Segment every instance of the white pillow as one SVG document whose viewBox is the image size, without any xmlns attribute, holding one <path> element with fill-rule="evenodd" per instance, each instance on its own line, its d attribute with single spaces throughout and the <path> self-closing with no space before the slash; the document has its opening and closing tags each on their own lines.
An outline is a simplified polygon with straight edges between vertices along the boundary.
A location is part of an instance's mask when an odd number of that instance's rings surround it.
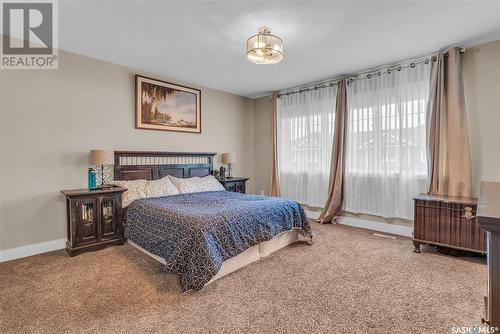
<svg viewBox="0 0 500 334">
<path fill-rule="evenodd" d="M 172 182 L 168 176 L 160 179 L 148 181 L 146 187 L 145 191 L 146 197 L 159 197 L 166 196 L 175 195 L 179 194 L 179 192 Z"/>
<path fill-rule="evenodd" d="M 122 196 L 122 207 L 124 208 L 131 204 L 135 200 L 143 198 L 146 198 L 146 188 L 148 181 L 146 180 L 119 181 L 118 181 L 115 180 L 110 183 L 127 189 Z"/>
<path fill-rule="evenodd" d="M 169 177 L 172 182 L 180 193 L 189 193 L 209 191 L 220 191 L 225 189 L 215 177 L 209 175 L 204 177 L 195 177 L 184 179 L 177 178 L 170 176 Z"/>
</svg>

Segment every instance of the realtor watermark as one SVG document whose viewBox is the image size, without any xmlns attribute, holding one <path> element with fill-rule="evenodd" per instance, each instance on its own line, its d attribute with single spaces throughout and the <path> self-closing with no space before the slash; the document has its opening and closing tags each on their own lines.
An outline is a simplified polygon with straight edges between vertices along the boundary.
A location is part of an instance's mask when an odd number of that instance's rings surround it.
<svg viewBox="0 0 500 334">
<path fill-rule="evenodd" d="M 58 69 L 58 0 L 26 0 L 22 1 L 8 0 L 0 0 L 3 35 L 1 55 L 0 69 Z"/>
<path fill-rule="evenodd" d="M 454 334 L 487 334 L 500 333 L 500 332 L 498 327 L 487 326 L 481 325 L 482 326 L 476 325 L 472 325 L 470 326 L 456 326 L 452 327 L 450 332 Z"/>
</svg>

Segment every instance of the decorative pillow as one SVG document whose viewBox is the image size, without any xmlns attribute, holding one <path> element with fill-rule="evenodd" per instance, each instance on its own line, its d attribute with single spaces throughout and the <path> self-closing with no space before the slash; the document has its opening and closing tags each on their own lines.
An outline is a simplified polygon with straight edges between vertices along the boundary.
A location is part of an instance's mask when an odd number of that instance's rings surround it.
<svg viewBox="0 0 500 334">
<path fill-rule="evenodd" d="M 177 178 L 170 176 L 169 177 L 172 182 L 180 193 L 188 193 L 210 191 L 220 191 L 226 189 L 211 175 L 203 177 L 195 177 L 184 179 Z"/>
<path fill-rule="evenodd" d="M 180 194 L 178 190 L 171 181 L 168 176 L 157 180 L 148 181 L 146 187 L 145 191 L 146 197 L 158 197 L 174 195 Z"/>
<path fill-rule="evenodd" d="M 124 208 L 131 204 L 135 200 L 143 198 L 146 198 L 146 188 L 148 181 L 146 180 L 133 180 L 131 181 L 112 181 L 111 184 L 119 186 L 127 189 L 122 196 L 122 207 Z"/>
</svg>

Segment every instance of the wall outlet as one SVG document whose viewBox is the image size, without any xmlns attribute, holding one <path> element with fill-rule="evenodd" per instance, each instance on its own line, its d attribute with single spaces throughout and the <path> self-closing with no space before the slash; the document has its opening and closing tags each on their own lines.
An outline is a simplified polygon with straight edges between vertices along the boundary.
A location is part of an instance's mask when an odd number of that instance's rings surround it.
<svg viewBox="0 0 500 334">
<path fill-rule="evenodd" d="M 260 190 L 260 193 L 263 197 L 264 195 L 264 190 Z"/>
</svg>

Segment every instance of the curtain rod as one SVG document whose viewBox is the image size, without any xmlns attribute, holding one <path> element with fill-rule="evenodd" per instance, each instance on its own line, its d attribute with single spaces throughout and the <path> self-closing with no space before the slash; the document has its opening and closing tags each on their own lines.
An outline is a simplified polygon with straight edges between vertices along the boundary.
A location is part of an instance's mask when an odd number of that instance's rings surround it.
<svg viewBox="0 0 500 334">
<path fill-rule="evenodd" d="M 351 83 L 355 80 L 369 79 L 373 76 L 379 76 L 385 74 L 390 74 L 394 71 L 399 71 L 404 68 L 414 68 L 418 64 L 424 63 L 426 65 L 433 61 L 437 61 L 437 53 L 411 60 L 399 62 L 394 64 L 380 66 L 372 69 L 353 74 L 340 76 L 335 78 L 325 80 L 296 87 L 280 91 L 277 96 L 278 98 L 285 95 L 290 95 L 334 86 L 341 80 L 347 79 L 347 84 Z M 460 53 L 463 54 L 466 49 L 464 48 L 460 48 Z M 446 57 L 448 54 L 448 50 L 443 53 Z"/>
</svg>

